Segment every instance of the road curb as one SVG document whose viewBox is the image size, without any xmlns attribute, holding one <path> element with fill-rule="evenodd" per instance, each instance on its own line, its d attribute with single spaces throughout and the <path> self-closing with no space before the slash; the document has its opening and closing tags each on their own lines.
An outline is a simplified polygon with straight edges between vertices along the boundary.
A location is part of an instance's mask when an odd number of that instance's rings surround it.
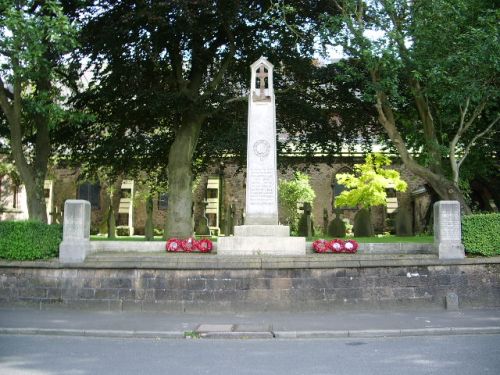
<svg viewBox="0 0 500 375">
<path fill-rule="evenodd" d="M 357 330 L 323 331 L 274 331 L 275 338 L 282 339 L 304 339 L 327 338 L 366 338 L 389 337 L 429 336 L 461 335 L 474 334 L 500 334 L 500 327 L 495 326 L 491 327 L 440 327 L 432 328 L 410 329 L 397 329 L 375 330 Z"/>
<path fill-rule="evenodd" d="M 60 336 L 98 337 L 109 338 L 151 338 L 174 339 L 185 339 L 185 333 L 180 331 L 138 331 L 116 330 L 89 330 L 67 329 L 53 329 L 31 328 L 0 328 L 0 334 L 23 335 L 37 335 Z"/>
<path fill-rule="evenodd" d="M 203 339 L 321 339 L 348 338 L 367 338 L 390 337 L 431 336 L 496 334 L 500 334 L 500 326 L 492 326 L 490 327 L 445 327 L 410 329 L 363 330 L 330 330 L 308 331 L 272 331 L 250 332 L 216 332 L 202 333 L 195 337 L 188 335 L 184 332 L 180 331 L 151 331 L 105 330 L 62 329 L 24 328 L 0 328 L 0 334 L 11 335 L 36 335 L 59 336 L 94 337 L 111 338 L 143 338 L 176 339 L 196 338 Z"/>
</svg>

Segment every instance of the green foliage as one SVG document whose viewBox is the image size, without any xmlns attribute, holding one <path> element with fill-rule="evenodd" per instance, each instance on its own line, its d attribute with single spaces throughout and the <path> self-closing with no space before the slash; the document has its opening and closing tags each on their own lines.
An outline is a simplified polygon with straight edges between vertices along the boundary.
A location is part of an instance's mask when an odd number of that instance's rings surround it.
<svg viewBox="0 0 500 375">
<path fill-rule="evenodd" d="M 465 251 L 469 254 L 477 254 L 487 256 L 491 256 L 500 255 L 500 213 L 492 213 L 490 214 L 474 214 L 463 216 L 462 221 L 462 240 L 465 247 Z"/>
<path fill-rule="evenodd" d="M 363 2 L 356 0 L 339 0 L 334 2 L 340 12 L 331 17 L 326 24 L 327 31 L 337 30 L 341 24 L 341 32 L 327 33 L 328 41 L 336 45 L 341 45 L 349 60 L 340 63 L 346 66 L 355 62 L 359 70 L 364 70 L 370 78 L 364 80 L 356 91 L 362 97 L 376 105 L 380 121 L 392 141 L 391 150 L 399 153 L 406 164 L 411 166 L 416 161 L 421 168 L 418 174 L 435 188 L 446 179 L 451 179 L 457 186 L 459 178 L 472 179 L 478 176 L 494 173 L 495 156 L 498 149 L 498 124 L 500 120 L 498 109 L 498 79 L 500 71 L 500 50 L 498 21 L 500 12 L 493 0 L 444 0 L 422 1 L 394 0 L 388 1 L 376 0 Z M 427 172 L 437 173 L 440 177 L 437 182 L 431 179 Z M 410 150 L 419 150 L 410 160 L 405 155 Z"/>
<path fill-rule="evenodd" d="M 379 205 L 386 205 L 386 200 L 387 196 L 386 191 L 387 188 L 393 188 L 397 191 L 405 191 L 407 187 L 407 183 L 400 178 L 399 172 L 389 169 L 383 168 L 391 164 L 389 156 L 377 153 L 366 155 L 365 164 L 355 164 L 354 169 L 354 174 L 350 174 L 346 173 L 337 175 L 338 183 L 346 186 L 350 190 L 345 190 L 336 198 L 335 203 L 336 207 L 343 206 L 355 207 L 359 206 L 367 208 Z"/>
<path fill-rule="evenodd" d="M 130 236 L 130 228 L 127 226 L 117 226 L 116 229 L 116 234 L 119 236 Z"/>
<path fill-rule="evenodd" d="M 279 184 L 279 199 L 280 205 L 284 208 L 286 217 L 292 231 L 296 231 L 299 218 L 299 214 L 297 211 L 297 207 L 298 203 L 312 203 L 315 197 L 315 193 L 309 183 L 309 176 L 300 172 L 295 172 L 293 179 L 289 181 L 280 179 Z"/>
<path fill-rule="evenodd" d="M 32 260 L 58 257 L 59 245 L 62 240 L 62 226 L 58 225 L 49 225 L 35 221 L 5 221 L 0 223 L 0 258 L 12 260 Z"/>
<path fill-rule="evenodd" d="M 336 238 L 342 238 L 346 236 L 346 225 L 344 221 L 337 215 L 335 219 L 331 221 L 328 227 L 328 234 L 333 237 Z"/>
<path fill-rule="evenodd" d="M 32 0 L 1 0 L 0 5 L 0 108 L 5 117 L 5 121 L 0 114 L 0 136 L 8 138 L 9 142 L 0 142 L 8 147 L 27 192 L 27 201 L 30 218 L 46 222 L 45 202 L 43 194 L 43 183 L 47 170 L 48 162 L 52 152 L 51 139 L 54 130 L 63 122 L 69 122 L 76 117 L 69 108 L 64 95 L 70 88 L 75 89 L 76 82 L 81 76 L 68 74 L 68 56 L 77 46 L 76 38 L 77 30 L 64 13 L 61 3 L 55 0 L 40 1 Z"/>
<path fill-rule="evenodd" d="M 363 208 L 356 213 L 354 220 L 353 232 L 355 237 L 369 237 L 374 235 L 373 225 L 371 219 L 371 213 L 368 208 Z"/>
<path fill-rule="evenodd" d="M 297 233 L 299 236 L 308 237 L 307 216 L 304 212 L 300 217 L 297 226 Z M 311 235 L 314 236 L 315 234 L 314 223 L 311 215 Z"/>
</svg>

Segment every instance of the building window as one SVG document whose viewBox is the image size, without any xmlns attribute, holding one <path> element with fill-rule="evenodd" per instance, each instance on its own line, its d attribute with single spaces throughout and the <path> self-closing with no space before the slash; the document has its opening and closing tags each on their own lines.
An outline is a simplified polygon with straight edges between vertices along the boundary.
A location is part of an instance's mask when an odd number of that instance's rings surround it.
<svg viewBox="0 0 500 375">
<path fill-rule="evenodd" d="M 87 182 L 79 186 L 78 191 L 78 198 L 80 199 L 89 201 L 93 209 L 100 209 L 100 190 L 101 188 L 99 184 L 94 184 Z"/>
<path fill-rule="evenodd" d="M 164 210 L 168 209 L 168 194 L 164 193 L 160 193 L 158 197 L 158 209 L 160 210 Z"/>
</svg>

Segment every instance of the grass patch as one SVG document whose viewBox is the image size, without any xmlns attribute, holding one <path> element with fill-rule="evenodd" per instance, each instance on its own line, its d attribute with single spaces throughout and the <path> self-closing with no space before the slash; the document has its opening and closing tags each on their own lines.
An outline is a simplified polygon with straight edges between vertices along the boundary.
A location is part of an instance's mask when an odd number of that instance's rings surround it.
<svg viewBox="0 0 500 375">
<path fill-rule="evenodd" d="M 391 235 L 392 236 L 385 236 L 379 237 L 375 236 L 371 237 L 348 237 L 342 238 L 343 240 L 352 239 L 356 240 L 359 243 L 434 243 L 434 236 L 404 236 L 400 237 Z M 310 241 L 314 241 L 318 239 L 332 240 L 334 238 L 329 236 L 323 237 L 319 236 L 315 236 L 306 240 Z"/>
<path fill-rule="evenodd" d="M 378 236 L 370 237 L 350 237 L 342 238 L 343 240 L 354 239 L 359 243 L 433 243 L 435 237 L 431 236 L 414 236 L 406 237 L 408 236 L 400 237 L 391 235 L 391 236 L 376 237 Z M 92 241 L 145 241 L 144 236 L 118 236 L 114 239 L 110 239 L 105 236 L 100 236 L 94 235 L 90 237 Z M 307 241 L 314 241 L 318 239 L 332 240 L 334 237 L 326 236 L 315 236 L 307 239 Z M 155 236 L 154 241 L 166 242 L 161 236 Z M 211 242 L 217 242 L 217 237 L 210 237 Z M 197 240 L 198 239 L 207 237 L 200 237 L 196 236 Z"/>
<path fill-rule="evenodd" d="M 90 237 L 91 241 L 146 241 L 143 235 L 139 236 L 117 236 L 116 238 L 112 239 L 108 238 L 107 236 L 91 235 Z M 155 236 L 153 241 L 165 242 L 167 241 L 161 237 L 163 236 Z M 210 237 L 209 239 L 213 242 L 217 242 L 217 237 Z M 206 238 L 207 237 L 202 237 L 196 236 L 196 239 Z"/>
<path fill-rule="evenodd" d="M 91 241 L 146 241 L 144 237 L 145 236 L 117 236 L 116 238 L 112 239 L 111 239 L 106 236 L 91 235 L 90 237 Z M 155 236 L 153 241 L 166 241 L 160 236 Z"/>
</svg>

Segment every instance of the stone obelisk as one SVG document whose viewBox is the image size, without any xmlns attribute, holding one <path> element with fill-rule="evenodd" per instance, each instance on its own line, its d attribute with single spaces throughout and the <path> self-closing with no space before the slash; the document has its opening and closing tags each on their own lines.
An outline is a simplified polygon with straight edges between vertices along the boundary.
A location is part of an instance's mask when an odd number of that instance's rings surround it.
<svg viewBox="0 0 500 375">
<path fill-rule="evenodd" d="M 251 80 L 248 109 L 247 167 L 246 196 L 245 225 L 234 227 L 234 237 L 219 237 L 217 245 L 217 253 L 225 255 L 246 255 L 263 254 L 286 255 L 305 255 L 305 237 L 290 237 L 289 226 L 278 225 L 278 207 L 276 145 L 276 111 L 273 87 L 273 66 L 265 57 L 261 57 L 251 65 Z"/>
<path fill-rule="evenodd" d="M 275 96 L 273 90 L 273 65 L 262 57 L 251 65 L 252 78 L 248 106 L 247 168 L 245 225 L 278 225 L 277 175 Z"/>
</svg>

